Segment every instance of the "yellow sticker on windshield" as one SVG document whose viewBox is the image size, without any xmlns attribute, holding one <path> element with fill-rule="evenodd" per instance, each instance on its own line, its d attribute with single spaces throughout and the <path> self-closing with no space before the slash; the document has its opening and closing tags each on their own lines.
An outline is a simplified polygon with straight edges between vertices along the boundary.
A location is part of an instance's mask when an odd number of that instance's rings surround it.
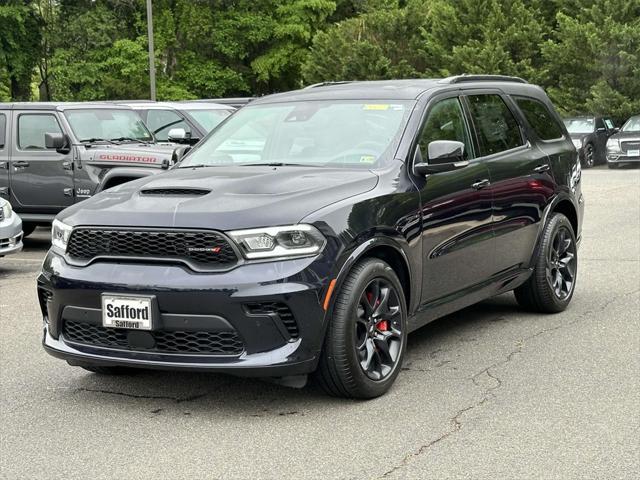
<svg viewBox="0 0 640 480">
<path fill-rule="evenodd" d="M 360 163 L 375 163 L 376 159 L 375 156 L 369 155 L 364 155 L 360 157 Z"/>
<path fill-rule="evenodd" d="M 388 110 L 390 106 L 389 104 L 365 104 L 363 107 L 364 110 Z"/>
</svg>

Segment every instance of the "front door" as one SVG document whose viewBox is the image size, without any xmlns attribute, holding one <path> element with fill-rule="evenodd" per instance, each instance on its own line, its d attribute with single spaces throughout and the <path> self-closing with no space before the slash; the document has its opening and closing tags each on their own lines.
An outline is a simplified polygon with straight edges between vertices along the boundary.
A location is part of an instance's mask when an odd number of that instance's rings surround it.
<svg viewBox="0 0 640 480">
<path fill-rule="evenodd" d="M 63 133 L 55 112 L 14 111 L 12 135 L 14 139 L 11 158 L 9 164 L 10 188 L 12 203 L 17 211 L 24 213 L 53 214 L 74 203 L 73 189 L 74 185 L 71 154 L 62 154 L 53 149 L 46 149 L 45 144 L 45 133 Z"/>
<path fill-rule="evenodd" d="M 469 166 L 452 171 L 428 175 L 419 184 L 421 200 L 423 232 L 423 280 L 422 305 L 430 303 L 456 293 L 464 293 L 488 279 L 493 269 L 494 247 L 491 219 L 492 202 L 489 185 L 489 173 L 485 163 L 476 159 L 468 125 L 459 98 L 455 96 L 437 100 L 430 106 L 420 134 L 418 145 L 423 161 L 428 162 L 428 143 L 438 140 L 451 140 L 463 142 L 465 146 L 465 159 L 469 161 Z"/>
<path fill-rule="evenodd" d="M 0 198 L 7 200 L 9 200 L 9 148 L 8 141 L 9 135 L 8 131 L 9 123 L 9 118 L 10 110 L 5 110 L 0 112 Z"/>
</svg>

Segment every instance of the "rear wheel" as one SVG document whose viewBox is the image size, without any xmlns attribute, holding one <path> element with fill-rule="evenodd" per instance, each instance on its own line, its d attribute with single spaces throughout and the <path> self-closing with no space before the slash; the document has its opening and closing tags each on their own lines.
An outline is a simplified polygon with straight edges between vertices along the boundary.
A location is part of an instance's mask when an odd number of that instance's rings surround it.
<svg viewBox="0 0 640 480">
<path fill-rule="evenodd" d="M 318 369 L 315 373 L 316 382 L 330 395 L 353 398 L 373 398 L 384 394 L 392 385 L 400 370 L 406 347 L 407 328 L 406 323 L 406 303 L 401 284 L 392 268 L 382 260 L 369 258 L 358 263 L 349 274 L 336 298 L 327 333 Z"/>
<path fill-rule="evenodd" d="M 585 146 L 584 167 L 587 168 L 592 168 L 595 164 L 595 150 L 593 144 L 590 143 Z"/>
<path fill-rule="evenodd" d="M 546 313 L 554 313 L 562 311 L 568 306 L 574 291 L 577 275 L 577 248 L 575 236 L 572 226 L 567 217 L 559 213 L 555 213 L 549 220 L 544 230 L 542 240 L 532 275 L 523 285 L 515 289 L 515 295 L 518 302 L 521 306 L 534 311 Z"/>
<path fill-rule="evenodd" d="M 23 233 L 23 237 L 26 237 L 32 234 L 35 230 L 37 225 L 32 223 L 24 223 L 23 221 L 22 229 Z"/>
</svg>

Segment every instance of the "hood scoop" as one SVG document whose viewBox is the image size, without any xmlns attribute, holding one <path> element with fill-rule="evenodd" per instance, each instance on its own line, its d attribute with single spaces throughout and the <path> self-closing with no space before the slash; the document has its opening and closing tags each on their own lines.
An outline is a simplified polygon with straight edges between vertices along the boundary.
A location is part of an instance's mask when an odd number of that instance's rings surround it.
<svg viewBox="0 0 640 480">
<path fill-rule="evenodd" d="M 178 188 L 165 187 L 163 188 L 153 188 L 141 190 L 139 194 L 143 195 L 166 196 L 200 196 L 205 195 L 211 193 L 211 190 L 195 188 Z"/>
</svg>

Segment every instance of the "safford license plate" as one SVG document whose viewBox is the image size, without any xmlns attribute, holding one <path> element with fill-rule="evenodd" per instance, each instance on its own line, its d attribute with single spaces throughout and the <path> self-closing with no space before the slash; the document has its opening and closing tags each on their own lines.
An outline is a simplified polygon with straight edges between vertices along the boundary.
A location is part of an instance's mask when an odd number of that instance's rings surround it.
<svg viewBox="0 0 640 480">
<path fill-rule="evenodd" d="M 627 154 L 631 157 L 636 157 L 640 156 L 640 149 L 635 149 L 633 150 L 628 150 Z"/>
<path fill-rule="evenodd" d="M 143 330 L 151 330 L 153 327 L 153 297 L 135 296 L 123 296 L 104 294 L 102 296 L 102 323 L 104 327 Z"/>
</svg>

